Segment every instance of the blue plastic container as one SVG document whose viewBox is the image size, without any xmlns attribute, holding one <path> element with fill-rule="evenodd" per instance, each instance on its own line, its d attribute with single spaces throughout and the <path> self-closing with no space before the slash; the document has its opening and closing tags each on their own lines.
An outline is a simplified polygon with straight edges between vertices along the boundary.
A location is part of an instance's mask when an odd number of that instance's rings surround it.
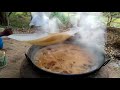
<svg viewBox="0 0 120 90">
<path fill-rule="evenodd" d="M 0 38 L 0 49 L 4 48 L 3 47 L 3 41 L 1 37 Z"/>
</svg>

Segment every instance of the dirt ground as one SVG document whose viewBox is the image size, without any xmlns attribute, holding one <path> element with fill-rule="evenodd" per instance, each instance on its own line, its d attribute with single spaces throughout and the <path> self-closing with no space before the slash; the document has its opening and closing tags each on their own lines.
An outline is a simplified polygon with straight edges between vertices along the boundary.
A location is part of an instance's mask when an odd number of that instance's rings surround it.
<svg viewBox="0 0 120 90">
<path fill-rule="evenodd" d="M 19 77 L 20 73 L 20 69 L 21 63 L 25 57 L 24 55 L 25 53 L 31 45 L 30 45 L 26 43 L 18 42 L 18 41 L 6 38 L 4 38 L 4 49 L 6 50 L 7 62 L 8 60 L 7 65 L 7 66 L 1 69 L 0 70 L 0 78 L 19 78 L 20 76 Z"/>
<path fill-rule="evenodd" d="M 5 37 L 4 38 L 4 49 L 6 50 L 6 54 L 8 59 L 7 66 L 1 69 L 0 70 L 0 78 L 20 78 L 20 72 L 21 62 L 24 60 L 25 56 L 24 57 L 25 51 L 26 53 L 28 49 L 31 45 L 29 44 L 20 42 L 15 40 L 9 39 Z M 111 44 L 109 43 L 113 41 L 114 40 L 109 40 L 111 41 L 108 41 L 107 45 L 109 45 L 105 48 L 109 49 L 107 51 L 107 53 L 111 61 L 107 64 L 106 68 L 108 72 L 109 76 L 109 78 L 120 78 L 120 59 L 118 56 L 117 58 L 113 56 L 114 54 L 112 53 L 111 55 L 111 52 L 116 52 L 117 50 L 117 54 L 120 54 L 120 52 L 119 48 L 115 49 L 112 51 L 110 51 L 114 48 L 108 48 L 112 46 L 110 46 Z M 117 36 L 120 37 L 120 34 Z M 115 37 L 113 36 L 114 39 L 116 36 L 115 34 Z M 104 73 L 106 73 L 105 71 Z"/>
</svg>

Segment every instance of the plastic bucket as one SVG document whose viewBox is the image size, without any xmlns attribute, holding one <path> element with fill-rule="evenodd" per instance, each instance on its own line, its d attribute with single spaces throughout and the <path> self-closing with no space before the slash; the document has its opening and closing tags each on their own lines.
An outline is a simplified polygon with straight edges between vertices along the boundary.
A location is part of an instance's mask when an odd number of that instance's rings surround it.
<svg viewBox="0 0 120 90">
<path fill-rule="evenodd" d="M 0 38 L 0 49 L 4 48 L 3 47 L 3 41 L 1 37 Z"/>
</svg>

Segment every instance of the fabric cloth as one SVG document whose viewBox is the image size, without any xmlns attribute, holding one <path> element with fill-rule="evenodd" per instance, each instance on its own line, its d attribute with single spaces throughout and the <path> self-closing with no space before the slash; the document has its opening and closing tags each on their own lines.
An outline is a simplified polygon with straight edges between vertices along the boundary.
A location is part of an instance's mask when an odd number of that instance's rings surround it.
<svg viewBox="0 0 120 90">
<path fill-rule="evenodd" d="M 41 26 L 42 26 L 46 24 L 48 24 L 49 18 L 46 14 L 45 12 L 31 12 L 32 18 L 31 23 L 30 21 L 30 26 L 38 26 L 36 27 Z"/>
</svg>

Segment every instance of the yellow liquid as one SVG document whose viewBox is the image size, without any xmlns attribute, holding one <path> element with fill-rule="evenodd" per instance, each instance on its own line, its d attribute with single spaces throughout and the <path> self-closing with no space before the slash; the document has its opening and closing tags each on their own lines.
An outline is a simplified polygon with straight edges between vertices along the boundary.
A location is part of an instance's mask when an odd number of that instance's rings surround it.
<svg viewBox="0 0 120 90">
<path fill-rule="evenodd" d="M 29 43 L 33 45 L 37 45 L 46 46 L 48 45 L 60 43 L 66 40 L 71 37 L 71 35 L 63 33 L 55 33 L 57 34 L 52 34 L 46 37 L 34 40 L 27 41 L 25 42 Z"/>
</svg>

